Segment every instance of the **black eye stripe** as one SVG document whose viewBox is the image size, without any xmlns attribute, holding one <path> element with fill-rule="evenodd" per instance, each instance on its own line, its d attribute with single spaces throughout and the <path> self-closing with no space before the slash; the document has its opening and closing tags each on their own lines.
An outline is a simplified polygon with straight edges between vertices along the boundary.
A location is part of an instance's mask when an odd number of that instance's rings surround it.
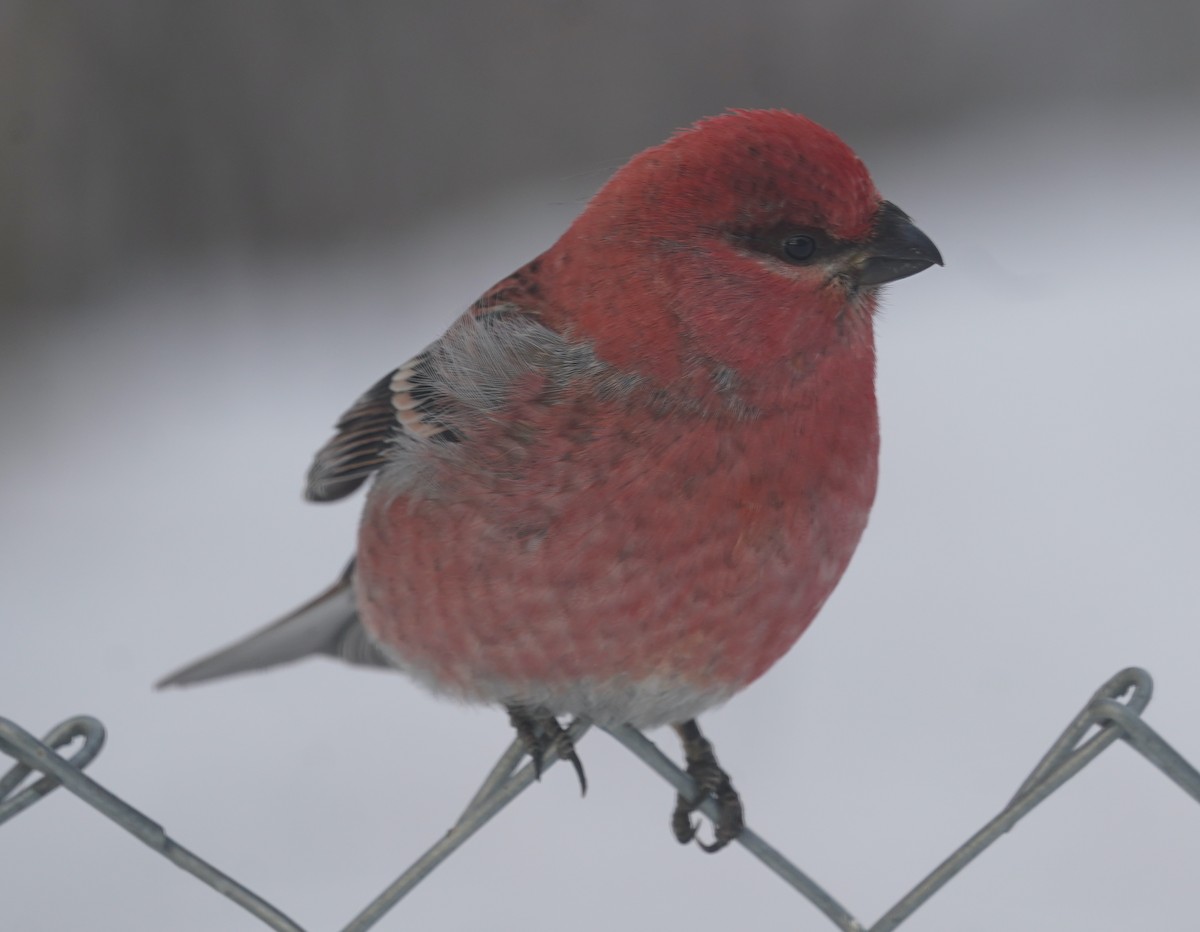
<svg viewBox="0 0 1200 932">
<path fill-rule="evenodd" d="M 820 230 L 809 228 L 799 228 L 794 225 L 781 225 L 774 228 L 751 230 L 734 230 L 727 233 L 728 239 L 737 247 L 770 256 L 790 264 L 799 264 L 828 261 L 853 248 L 853 243 L 832 238 Z"/>
</svg>

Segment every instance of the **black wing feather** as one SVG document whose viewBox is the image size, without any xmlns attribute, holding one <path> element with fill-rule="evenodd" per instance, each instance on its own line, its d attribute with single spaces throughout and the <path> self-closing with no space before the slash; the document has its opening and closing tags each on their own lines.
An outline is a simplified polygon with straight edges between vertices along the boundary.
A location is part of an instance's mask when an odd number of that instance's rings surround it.
<svg viewBox="0 0 1200 932">
<path fill-rule="evenodd" d="M 338 500 L 352 493 L 364 483 L 366 479 L 386 461 L 386 450 L 400 427 L 393 404 L 393 381 L 399 368 L 378 381 L 360 397 L 335 425 L 336 433 L 318 452 L 307 475 L 306 498 L 311 501 L 326 502 Z"/>
<path fill-rule="evenodd" d="M 364 393 L 335 425 L 336 433 L 317 453 L 307 477 L 306 499 L 317 502 L 329 502 L 343 498 L 356 490 L 375 472 L 388 462 L 390 448 L 403 438 L 413 441 L 455 441 L 459 438 L 442 419 L 448 404 L 431 382 L 432 369 L 427 351 L 389 373 Z"/>
</svg>

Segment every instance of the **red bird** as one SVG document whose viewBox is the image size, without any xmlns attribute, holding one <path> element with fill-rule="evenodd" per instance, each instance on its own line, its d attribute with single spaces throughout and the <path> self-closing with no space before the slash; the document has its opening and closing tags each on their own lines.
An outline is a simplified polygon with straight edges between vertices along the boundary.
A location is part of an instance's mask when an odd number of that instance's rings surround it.
<svg viewBox="0 0 1200 932">
<path fill-rule="evenodd" d="M 344 415 L 308 473 L 308 499 L 339 500 L 371 478 L 355 559 L 335 586 L 271 627 L 164 680 L 162 685 L 184 684 L 326 652 L 354 662 L 397 667 L 431 689 L 463 700 L 504 705 L 536 763 L 551 746 L 581 769 L 557 718 L 578 715 L 605 725 L 674 725 L 682 736 L 689 770 L 721 810 L 711 851 L 727 844 L 742 828 L 742 805 L 694 719 L 763 675 L 799 638 L 842 576 L 867 522 L 876 487 L 878 442 L 872 321 L 879 286 L 942 263 L 936 246 L 897 208 L 879 196 L 863 164 L 838 137 L 802 116 L 782 111 L 737 111 L 705 120 L 631 159 L 551 248 L 488 291 L 432 345 L 379 380 Z M 695 836 L 690 814 L 700 800 L 680 799 L 672 822 L 680 842 Z"/>
</svg>

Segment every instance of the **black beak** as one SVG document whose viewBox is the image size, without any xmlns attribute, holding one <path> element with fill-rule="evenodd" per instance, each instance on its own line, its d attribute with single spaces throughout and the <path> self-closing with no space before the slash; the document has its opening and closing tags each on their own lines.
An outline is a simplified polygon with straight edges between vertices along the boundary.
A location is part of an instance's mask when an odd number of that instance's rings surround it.
<svg viewBox="0 0 1200 932">
<path fill-rule="evenodd" d="M 884 201 L 879 211 L 874 232 L 866 247 L 865 258 L 858 278 L 861 285 L 878 285 L 914 275 L 934 265 L 943 265 L 943 260 L 936 246 L 911 220 L 906 214 L 892 203 Z"/>
</svg>

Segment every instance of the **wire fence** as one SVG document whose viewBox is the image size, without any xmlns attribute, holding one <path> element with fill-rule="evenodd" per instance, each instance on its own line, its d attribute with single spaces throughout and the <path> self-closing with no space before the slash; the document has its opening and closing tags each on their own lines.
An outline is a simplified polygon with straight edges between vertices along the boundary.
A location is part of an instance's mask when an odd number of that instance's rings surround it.
<svg viewBox="0 0 1200 932">
<path fill-rule="evenodd" d="M 1103 684 L 1046 753 L 1004 808 L 869 927 L 862 925 L 839 901 L 747 826 L 737 841 L 844 932 L 891 932 L 976 857 L 1119 739 L 1128 744 L 1200 804 L 1200 773 L 1141 718 L 1152 694 L 1152 679 L 1146 671 L 1128 667 Z M 267 927 L 284 932 L 304 932 L 304 928 L 267 901 L 175 841 L 158 824 L 84 774 L 83 770 L 100 752 L 106 735 L 101 722 L 81 715 L 61 723 L 40 740 L 7 719 L 0 718 L 0 751 L 18 761 L 0 780 L 0 825 L 62 786 L 171 861 L 259 918 Z M 344 927 L 343 932 L 362 932 L 374 926 L 406 895 L 536 779 L 532 764 L 520 765 L 525 751 L 518 740 L 502 756 L 451 829 Z M 626 726 L 605 730 L 687 798 L 693 798 L 696 788 L 691 778 L 636 729 Z M 567 730 L 576 745 L 592 726 L 580 719 Z M 699 808 L 711 820 L 717 812 L 711 799 Z M 553 751 L 547 753 L 543 769 L 556 762 Z M 67 758 L 58 752 L 80 742 Z"/>
</svg>

